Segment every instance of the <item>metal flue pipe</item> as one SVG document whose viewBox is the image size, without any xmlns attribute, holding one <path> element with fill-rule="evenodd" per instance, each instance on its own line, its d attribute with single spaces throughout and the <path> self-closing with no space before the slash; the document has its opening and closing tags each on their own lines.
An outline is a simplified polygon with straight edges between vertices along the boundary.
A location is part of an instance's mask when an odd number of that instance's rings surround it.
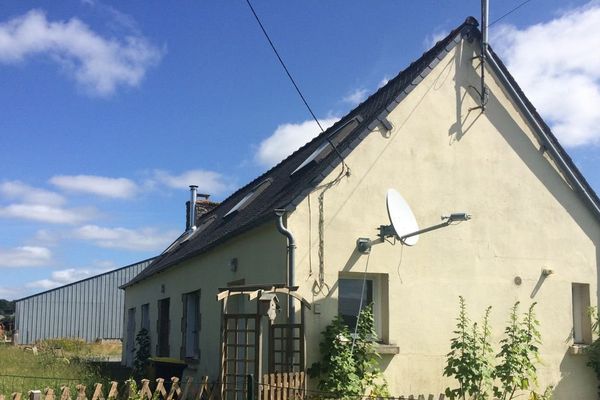
<svg viewBox="0 0 600 400">
<path fill-rule="evenodd" d="M 196 185 L 191 185 L 189 186 L 190 190 L 190 198 L 189 219 L 189 223 L 188 225 L 190 230 L 195 230 L 196 228 L 196 210 L 197 194 L 197 190 L 198 186 Z"/>
</svg>

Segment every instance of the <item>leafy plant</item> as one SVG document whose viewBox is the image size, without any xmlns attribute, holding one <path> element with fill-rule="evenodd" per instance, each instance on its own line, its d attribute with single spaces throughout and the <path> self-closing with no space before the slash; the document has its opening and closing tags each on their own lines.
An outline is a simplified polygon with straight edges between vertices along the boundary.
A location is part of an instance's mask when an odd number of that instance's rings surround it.
<svg viewBox="0 0 600 400">
<path fill-rule="evenodd" d="M 365 395 L 368 391 L 372 396 L 389 396 L 386 382 L 383 377 L 378 364 L 379 357 L 375 350 L 374 342 L 377 338 L 374 325 L 372 305 L 362 309 L 359 314 L 354 342 L 354 347 L 352 336 L 348 327 L 339 316 L 335 317 L 322 333 L 323 339 L 319 344 L 321 356 L 321 361 L 314 363 L 307 371 L 309 376 L 319 379 L 318 388 L 323 391 L 345 397 Z"/>
<path fill-rule="evenodd" d="M 141 378 L 146 373 L 149 362 L 151 346 L 151 344 L 148 329 L 142 328 L 136 336 L 136 350 L 134 358 L 134 376 Z"/>
<path fill-rule="evenodd" d="M 588 311 L 591 318 L 593 322 L 592 326 L 592 330 L 596 338 L 591 344 L 584 349 L 584 353 L 588 359 L 586 365 L 593 369 L 596 376 L 600 381 L 600 328 L 598 310 L 596 307 L 590 307 Z M 600 386 L 598 390 L 600 396 Z"/>
<path fill-rule="evenodd" d="M 459 296 L 459 314 L 454 334 L 458 335 L 451 340 L 451 350 L 447 356 L 447 362 L 444 372 L 444 376 L 454 377 L 459 382 L 459 387 L 454 389 L 446 388 L 446 395 L 452 399 L 461 398 L 483 399 L 487 398 L 491 390 L 493 379 L 493 370 L 491 358 L 492 350 L 489 342 L 491 333 L 489 325 L 490 306 L 486 309 L 481 330 L 476 322 L 472 324 L 467 314 L 464 298 Z"/>
<path fill-rule="evenodd" d="M 542 340 L 538 329 L 539 325 L 534 312 L 535 302 L 531 305 L 521 321 L 519 320 L 518 311 L 519 301 L 512 308 L 509 318 L 508 325 L 505 329 L 505 337 L 500 341 L 501 349 L 497 356 L 501 360 L 495 371 L 495 375 L 501 383 L 501 387 L 494 387 L 495 395 L 503 400 L 513 399 L 517 390 L 526 390 L 532 388 L 537 382 L 537 370 L 536 365 L 539 361 L 539 345 Z"/>
<path fill-rule="evenodd" d="M 446 395 L 452 399 L 463 399 L 482 400 L 491 398 L 493 393 L 495 397 L 504 400 L 512 400 L 518 390 L 530 390 L 530 400 L 546 400 L 551 398 L 553 387 L 548 387 L 542 395 L 532 390 L 537 383 L 537 370 L 536 365 L 539 361 L 539 345 L 541 341 L 539 330 L 539 324 L 534 312 L 535 302 L 530 307 L 521 319 L 518 313 L 519 301 L 512 307 L 507 325 L 504 331 L 504 337 L 500 342 L 500 350 L 496 355 L 497 364 L 494 368 L 494 352 L 490 342 L 491 330 L 489 324 L 491 306 L 487 308 L 480 328 L 477 323 L 472 323 L 468 317 L 464 299 L 459 296 L 459 313 L 454 338 L 451 339 L 451 350 L 448 354 L 444 375 L 458 380 L 458 388 L 446 388 Z M 499 384 L 494 386 L 494 380 Z"/>
</svg>

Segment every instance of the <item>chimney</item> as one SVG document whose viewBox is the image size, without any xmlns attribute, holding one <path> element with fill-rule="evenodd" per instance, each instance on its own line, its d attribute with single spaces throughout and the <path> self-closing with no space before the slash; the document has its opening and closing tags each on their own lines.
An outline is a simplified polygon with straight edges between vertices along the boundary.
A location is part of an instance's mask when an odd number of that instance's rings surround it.
<svg viewBox="0 0 600 400">
<path fill-rule="evenodd" d="M 210 195 L 206 194 L 196 193 L 195 207 L 193 209 L 194 216 L 190 215 L 190 207 L 191 201 L 186 201 L 186 231 L 198 226 L 199 222 L 201 216 L 209 212 L 220 204 L 209 200 Z M 197 187 L 192 188 L 190 185 L 190 189 L 195 191 Z"/>
</svg>

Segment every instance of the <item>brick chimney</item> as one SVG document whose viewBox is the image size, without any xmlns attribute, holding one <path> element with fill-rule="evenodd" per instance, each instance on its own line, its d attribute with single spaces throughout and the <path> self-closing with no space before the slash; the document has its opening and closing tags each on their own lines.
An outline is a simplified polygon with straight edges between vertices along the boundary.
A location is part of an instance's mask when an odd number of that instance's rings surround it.
<svg viewBox="0 0 600 400">
<path fill-rule="evenodd" d="M 196 227 L 200 225 L 202 216 L 210 211 L 221 203 L 210 201 L 209 199 L 210 195 L 206 194 L 197 194 L 196 204 L 195 211 L 195 225 Z M 190 229 L 190 205 L 191 201 L 188 200 L 186 203 L 186 231 Z"/>
</svg>

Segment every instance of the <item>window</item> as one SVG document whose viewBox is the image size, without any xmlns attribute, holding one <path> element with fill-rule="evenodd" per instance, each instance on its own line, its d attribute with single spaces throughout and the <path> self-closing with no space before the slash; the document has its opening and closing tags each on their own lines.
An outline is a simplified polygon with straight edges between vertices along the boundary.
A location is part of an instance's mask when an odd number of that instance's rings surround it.
<svg viewBox="0 0 600 400">
<path fill-rule="evenodd" d="M 271 178 L 267 178 L 255 186 L 222 217 L 225 218 L 241 210 L 245 207 L 261 193 L 271 184 L 272 180 Z"/>
<path fill-rule="evenodd" d="M 200 355 L 199 344 L 200 318 L 200 290 L 189 293 L 183 294 L 182 297 L 183 311 L 181 333 L 182 331 L 182 336 L 181 359 L 199 359 Z"/>
<path fill-rule="evenodd" d="M 127 312 L 127 332 L 125 352 L 125 365 L 129 367 L 133 366 L 133 362 L 135 350 L 135 338 L 136 334 L 135 327 L 135 314 L 136 310 L 134 306 L 134 308 L 129 308 Z"/>
<path fill-rule="evenodd" d="M 355 330 L 358 314 L 361 307 L 361 296 L 362 298 L 362 308 L 363 308 L 373 303 L 373 310 L 375 326 L 379 341 L 388 342 L 388 278 L 387 274 L 366 274 L 366 280 L 364 274 L 345 274 L 340 274 L 338 282 L 338 312 L 342 319 L 349 327 L 351 331 Z"/>
<path fill-rule="evenodd" d="M 165 298 L 158 301 L 158 307 L 157 330 L 157 339 L 156 356 L 161 357 L 169 357 L 170 353 L 169 342 L 169 334 L 170 318 L 169 314 L 170 308 L 170 298 Z"/>
<path fill-rule="evenodd" d="M 359 124 L 363 119 L 359 114 L 343 124 L 334 131 L 328 135 L 328 139 L 322 144 L 301 163 L 290 175 L 293 175 L 304 168 L 304 167 L 313 161 L 318 162 L 327 156 L 335 146 L 339 145 Z"/>
<path fill-rule="evenodd" d="M 573 283 L 572 286 L 572 299 L 573 321 L 573 338 L 575 344 L 591 344 L 592 342 L 591 318 L 588 311 L 590 306 L 590 293 L 589 284 Z"/>
<path fill-rule="evenodd" d="M 149 303 L 148 303 L 141 305 L 141 329 L 146 329 L 149 335 L 150 331 L 149 310 Z"/>
</svg>

